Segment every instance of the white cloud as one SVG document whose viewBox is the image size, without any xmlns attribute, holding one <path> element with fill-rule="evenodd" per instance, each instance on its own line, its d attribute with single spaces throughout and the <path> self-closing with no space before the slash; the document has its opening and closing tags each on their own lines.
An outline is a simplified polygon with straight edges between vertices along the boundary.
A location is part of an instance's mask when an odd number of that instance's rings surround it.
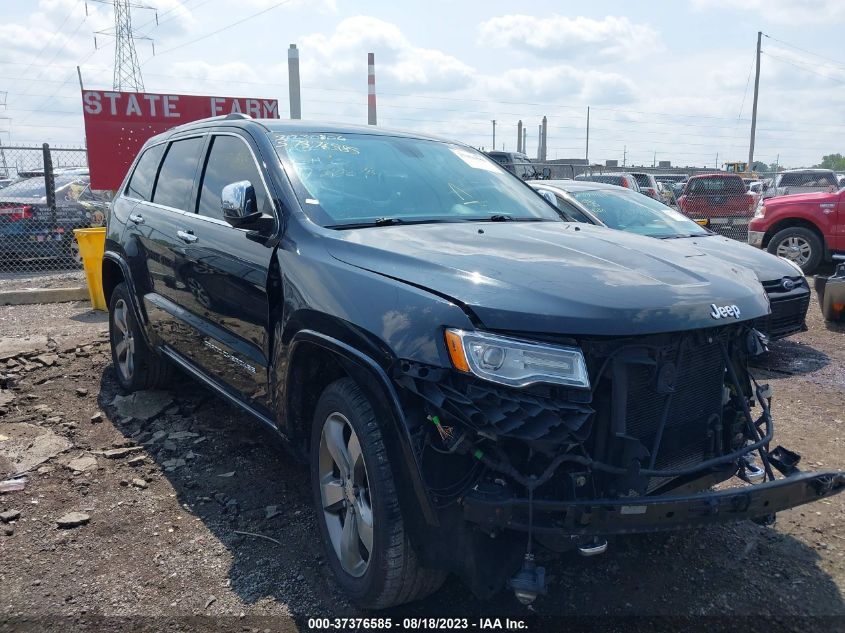
<svg viewBox="0 0 845 633">
<path fill-rule="evenodd" d="M 567 65 L 557 65 L 538 68 L 519 68 L 506 71 L 500 75 L 482 78 L 489 94 L 514 100 L 518 98 L 529 101 L 534 99 L 547 100 L 559 100 L 565 103 L 582 103 L 596 105 L 622 104 L 631 102 L 635 96 L 635 86 L 631 80 L 618 74 L 591 70 L 583 70 Z"/>
<path fill-rule="evenodd" d="M 828 24 L 845 19 L 845 4 L 840 0 L 745 0 L 738 2 L 731 0 L 693 0 L 693 6 L 700 10 L 716 10 L 729 9 L 733 11 L 742 10 L 750 11 L 755 13 L 765 20 L 791 25 L 798 24 Z"/>
<path fill-rule="evenodd" d="M 617 57 L 636 58 L 661 50 L 662 46 L 658 32 L 647 24 L 632 23 L 627 17 L 608 16 L 601 20 L 582 17 L 572 17 L 556 15 L 547 17 L 514 14 L 490 18 L 479 25 L 479 46 L 506 46 L 548 57 L 556 57 L 613 58 Z"/>
<path fill-rule="evenodd" d="M 474 69 L 453 56 L 439 50 L 416 46 L 407 39 L 397 25 L 370 16 L 357 16 L 342 20 L 329 35 L 319 33 L 300 38 L 301 62 L 304 84 L 316 80 L 347 79 L 359 76 L 363 82 L 366 77 L 366 53 L 375 52 L 376 74 L 377 85 L 381 76 L 388 76 L 394 83 L 409 89 L 418 89 L 450 91 L 466 87 L 475 73 Z"/>
</svg>

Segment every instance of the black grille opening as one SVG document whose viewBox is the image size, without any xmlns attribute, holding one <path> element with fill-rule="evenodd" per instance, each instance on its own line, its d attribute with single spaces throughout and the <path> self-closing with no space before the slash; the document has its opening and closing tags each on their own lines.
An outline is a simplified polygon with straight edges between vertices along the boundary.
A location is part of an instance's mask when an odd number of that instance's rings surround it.
<svg viewBox="0 0 845 633">
<path fill-rule="evenodd" d="M 632 364 L 628 366 L 628 386 L 625 421 L 626 434 L 637 439 L 651 452 L 658 434 L 663 413 L 670 395 L 658 387 L 658 375 L 664 363 L 675 363 L 675 378 L 665 426 L 660 440 L 655 466 L 659 469 L 677 469 L 695 465 L 712 456 L 715 427 L 721 423 L 724 374 L 724 364 L 718 342 L 697 344 L 688 338 L 679 343 L 682 347 L 680 354 L 671 354 L 654 365 Z M 648 487 L 649 492 L 669 481 L 665 478 L 651 478 Z"/>
</svg>

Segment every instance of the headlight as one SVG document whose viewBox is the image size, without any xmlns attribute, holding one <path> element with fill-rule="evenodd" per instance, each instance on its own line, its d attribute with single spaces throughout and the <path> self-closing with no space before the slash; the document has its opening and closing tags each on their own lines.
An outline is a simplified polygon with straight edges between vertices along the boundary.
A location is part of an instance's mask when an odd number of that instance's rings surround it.
<svg viewBox="0 0 845 633">
<path fill-rule="evenodd" d="M 522 387 L 537 383 L 548 383 L 589 389 L 590 384 L 583 352 L 577 348 L 533 343 L 490 334 L 448 328 L 445 332 L 446 343 L 453 366 L 460 371 L 471 373 L 482 379 L 514 387 Z"/>
<path fill-rule="evenodd" d="M 753 218 L 763 218 L 765 213 L 764 199 L 761 198 L 758 203 L 756 207 L 755 212 Z"/>
</svg>

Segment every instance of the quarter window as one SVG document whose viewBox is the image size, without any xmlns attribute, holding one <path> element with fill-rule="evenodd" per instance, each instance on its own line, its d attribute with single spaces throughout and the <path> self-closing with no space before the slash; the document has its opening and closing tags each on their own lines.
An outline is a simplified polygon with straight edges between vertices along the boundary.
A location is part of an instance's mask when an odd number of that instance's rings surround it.
<svg viewBox="0 0 845 633">
<path fill-rule="evenodd" d="M 214 137 L 204 170 L 198 208 L 199 215 L 220 219 L 223 219 L 221 204 L 221 192 L 226 185 L 239 181 L 249 181 L 254 187 L 257 199 L 257 210 L 272 216 L 272 203 L 263 185 L 260 173 L 246 143 L 237 137 L 221 135 Z"/>
<path fill-rule="evenodd" d="M 150 200 L 157 170 L 160 163 L 165 144 L 164 143 L 148 148 L 142 155 L 138 162 L 125 192 L 127 196 L 146 201 Z"/>
<path fill-rule="evenodd" d="M 199 159 L 200 152 L 203 142 L 202 136 L 171 142 L 157 180 L 152 202 L 181 210 L 187 210 Z"/>
</svg>

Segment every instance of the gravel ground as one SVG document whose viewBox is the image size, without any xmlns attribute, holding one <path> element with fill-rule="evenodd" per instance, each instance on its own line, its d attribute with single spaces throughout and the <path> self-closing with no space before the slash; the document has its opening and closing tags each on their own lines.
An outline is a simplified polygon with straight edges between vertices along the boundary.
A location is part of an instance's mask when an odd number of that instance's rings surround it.
<svg viewBox="0 0 845 633">
<path fill-rule="evenodd" d="M 113 630 L 171 630 L 162 623 L 180 621 L 186 630 L 305 630 L 309 616 L 367 616 L 344 600 L 324 562 L 309 501 L 306 468 L 290 460 L 273 434 L 187 378 L 141 403 L 119 399 L 101 317 L 82 312 L 82 305 L 55 306 L 13 306 L 0 311 L 6 348 L 26 347 L 24 336 L 44 338 L 47 354 L 0 355 L 0 417 L 0 477 L 26 462 L 31 469 L 25 490 L 0 496 L 0 512 L 14 510 L 21 514 L 0 527 L 0 630 L 83 630 L 85 625 Z M 675 616 L 694 623 L 716 622 L 720 616 L 770 616 L 778 622 L 800 622 L 799 631 L 831 631 L 845 623 L 845 494 L 780 514 L 776 526 L 765 528 L 748 523 L 701 529 L 685 533 L 616 538 L 604 556 L 585 559 L 570 554 L 545 560 L 550 590 L 529 611 L 505 591 L 489 602 L 478 602 L 457 579 L 451 579 L 428 600 L 390 611 L 391 616 L 506 616 L 531 619 L 537 616 Z M 805 469 L 845 467 L 845 327 L 824 324 L 815 301 L 810 308 L 809 331 L 775 345 L 756 373 L 775 388 L 776 442 L 801 453 Z M 86 524 L 61 530 L 55 522 L 72 511 L 88 516 Z"/>
<path fill-rule="evenodd" d="M 84 271 L 80 269 L 69 271 L 27 272 L 12 272 L 0 269 L 0 292 L 33 288 L 43 289 L 48 288 L 57 288 L 78 287 L 86 284 Z"/>
</svg>

